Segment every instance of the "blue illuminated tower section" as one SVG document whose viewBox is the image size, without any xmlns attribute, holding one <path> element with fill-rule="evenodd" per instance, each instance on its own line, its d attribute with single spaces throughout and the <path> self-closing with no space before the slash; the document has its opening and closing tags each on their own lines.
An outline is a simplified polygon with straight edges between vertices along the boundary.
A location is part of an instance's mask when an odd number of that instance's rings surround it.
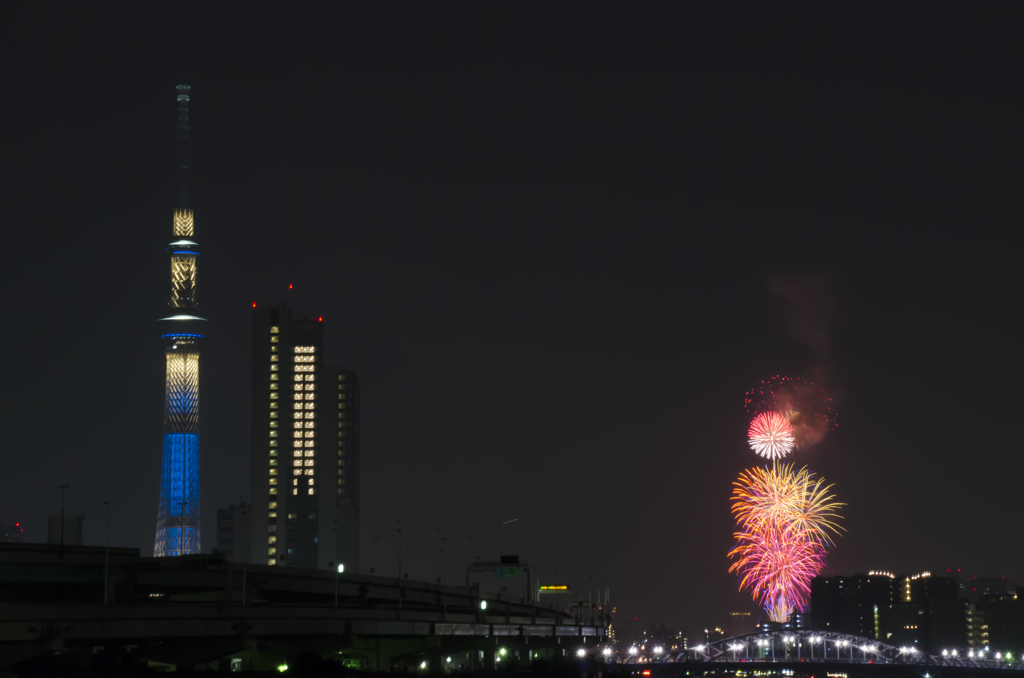
<svg viewBox="0 0 1024 678">
<path fill-rule="evenodd" d="M 178 120 L 178 171 L 180 179 L 179 205 L 173 214 L 172 240 L 167 249 L 170 261 L 171 289 L 168 314 L 160 322 L 166 361 L 166 377 L 162 467 L 154 553 L 155 557 L 174 556 L 200 552 L 199 376 L 200 350 L 204 337 L 206 320 L 198 316 L 196 293 L 197 262 L 200 254 L 195 235 L 193 211 L 188 207 L 189 149 L 189 130 L 188 111 L 190 86 L 177 85 Z"/>
</svg>

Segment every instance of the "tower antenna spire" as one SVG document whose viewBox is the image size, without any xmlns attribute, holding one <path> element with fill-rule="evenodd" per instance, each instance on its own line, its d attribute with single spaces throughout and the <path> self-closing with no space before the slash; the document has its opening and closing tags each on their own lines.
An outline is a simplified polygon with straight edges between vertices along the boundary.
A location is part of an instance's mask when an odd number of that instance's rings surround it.
<svg viewBox="0 0 1024 678">
<path fill-rule="evenodd" d="M 178 84 L 177 89 L 178 115 L 178 134 L 177 143 L 180 190 L 179 207 L 184 208 L 188 206 L 187 200 L 188 182 L 190 168 L 189 149 L 189 127 L 188 110 L 190 98 L 189 94 L 190 90 L 190 85 Z"/>
</svg>

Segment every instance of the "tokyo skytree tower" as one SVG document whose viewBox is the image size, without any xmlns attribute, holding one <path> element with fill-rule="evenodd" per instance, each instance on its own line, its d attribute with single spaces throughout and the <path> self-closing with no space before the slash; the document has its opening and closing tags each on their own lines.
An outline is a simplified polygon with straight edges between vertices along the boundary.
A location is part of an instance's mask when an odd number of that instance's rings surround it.
<svg viewBox="0 0 1024 678">
<path fill-rule="evenodd" d="M 170 261 L 171 286 L 168 314 L 159 321 L 166 360 L 166 380 L 162 464 L 154 553 L 155 557 L 174 556 L 200 552 L 199 374 L 200 350 L 204 337 L 206 320 L 198 316 L 196 292 L 197 263 L 200 252 L 195 236 L 193 211 L 188 207 L 189 147 L 188 109 L 190 98 L 188 85 L 177 85 L 178 123 L 177 150 L 180 196 L 173 214 L 172 240 L 167 249 Z"/>
</svg>

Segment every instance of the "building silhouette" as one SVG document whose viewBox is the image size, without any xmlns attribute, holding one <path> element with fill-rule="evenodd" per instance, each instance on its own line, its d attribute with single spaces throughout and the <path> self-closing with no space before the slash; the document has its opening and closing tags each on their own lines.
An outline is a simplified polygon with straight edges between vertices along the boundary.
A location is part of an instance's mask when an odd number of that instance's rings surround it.
<svg viewBox="0 0 1024 678">
<path fill-rule="evenodd" d="M 218 554 L 233 562 L 241 562 L 247 559 L 249 551 L 250 529 L 250 521 L 249 514 L 252 508 L 241 500 L 237 505 L 233 504 L 217 510 L 217 520 L 216 547 Z"/>
<path fill-rule="evenodd" d="M 251 535 L 250 562 L 332 570 L 340 564 L 352 573 L 360 569 L 360 449 L 359 445 L 360 393 L 356 372 L 327 366 L 324 353 L 324 325 L 321 317 L 296 319 L 287 303 L 270 308 L 254 305 L 252 327 Z"/>
<path fill-rule="evenodd" d="M 177 85 L 178 116 L 178 168 L 180 192 L 172 223 L 172 240 L 168 246 L 171 280 L 169 310 L 160 322 L 166 362 L 165 400 L 162 461 L 154 555 L 160 557 L 200 552 L 199 405 L 199 367 L 200 349 L 205 333 L 205 319 L 199 317 L 196 289 L 199 246 L 195 239 L 194 215 L 188 204 L 189 150 L 189 85 Z"/>
</svg>

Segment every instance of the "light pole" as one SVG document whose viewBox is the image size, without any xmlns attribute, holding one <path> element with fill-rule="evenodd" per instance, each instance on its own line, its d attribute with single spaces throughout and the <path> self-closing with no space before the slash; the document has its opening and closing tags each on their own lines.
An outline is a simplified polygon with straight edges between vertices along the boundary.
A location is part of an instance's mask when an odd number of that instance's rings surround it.
<svg viewBox="0 0 1024 678">
<path fill-rule="evenodd" d="M 187 505 L 187 501 L 180 502 L 181 510 L 181 530 L 180 541 L 179 556 L 183 556 L 185 547 L 185 506 Z"/>
<path fill-rule="evenodd" d="M 401 611 L 402 603 L 402 542 L 401 519 L 396 519 L 398 526 L 397 530 L 398 536 L 398 610 Z"/>
<path fill-rule="evenodd" d="M 70 486 L 67 484 L 57 486 L 62 491 L 61 498 L 61 528 L 60 535 L 59 558 L 63 559 L 64 537 L 65 509 L 65 492 Z"/>
<path fill-rule="evenodd" d="M 339 575 L 344 572 L 344 564 L 339 563 L 336 568 L 335 591 L 334 602 L 334 606 L 337 610 L 338 604 L 338 585 Z"/>
<path fill-rule="evenodd" d="M 242 606 L 246 607 L 246 585 L 247 563 L 248 557 L 251 552 L 251 546 L 247 553 L 243 554 L 243 570 L 242 593 Z M 240 510 L 240 515 L 247 516 L 247 511 L 243 509 L 244 510 Z M 248 525 L 248 521 L 243 521 L 244 525 Z M 247 541 L 251 540 L 251 536 Z M 251 535 L 251 529 L 249 534 Z"/>
<path fill-rule="evenodd" d="M 103 502 L 105 507 L 106 517 L 105 553 L 104 580 L 104 607 L 108 606 L 109 596 L 108 597 L 109 575 L 109 515 L 110 504 L 107 500 Z"/>
</svg>

